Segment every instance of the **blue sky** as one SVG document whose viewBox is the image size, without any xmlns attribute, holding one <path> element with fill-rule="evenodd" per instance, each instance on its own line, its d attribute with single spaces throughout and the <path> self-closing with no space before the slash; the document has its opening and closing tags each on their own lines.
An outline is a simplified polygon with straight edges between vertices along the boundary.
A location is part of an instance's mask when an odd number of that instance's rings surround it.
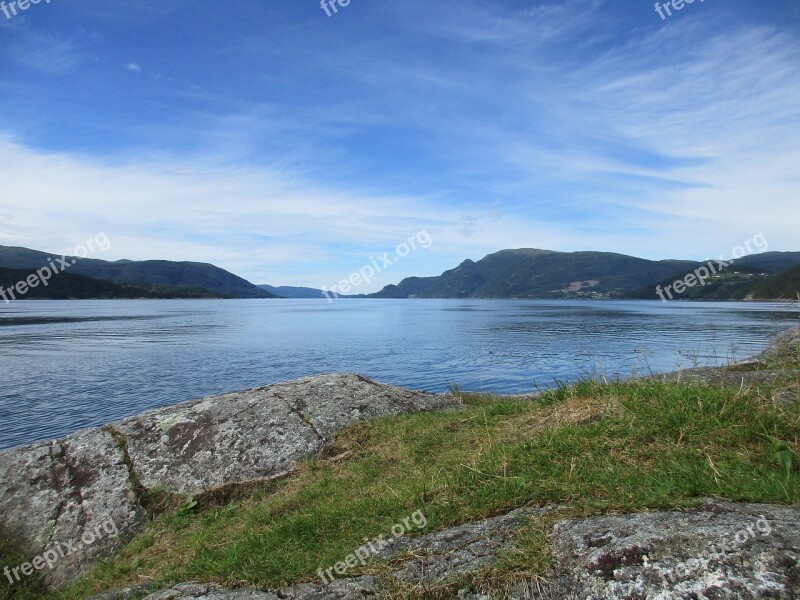
<svg viewBox="0 0 800 600">
<path fill-rule="evenodd" d="M 800 6 L 796 0 L 698 0 L 662 21 L 649 0 L 484 1 L 412 0 L 398 2 L 355 0 L 329 18 L 316 0 L 136 0 L 44 0 L 11 18 L 0 17 L 0 243 L 65 253 L 102 231 L 112 247 L 97 258 L 196 260 L 215 263 L 257 283 L 329 287 L 424 228 L 433 245 L 412 252 L 359 291 L 372 291 L 409 275 L 431 275 L 503 248 L 531 247 L 558 250 L 606 250 L 657 259 L 729 255 L 733 247 L 763 232 L 771 250 L 798 250 L 800 183 Z"/>
</svg>

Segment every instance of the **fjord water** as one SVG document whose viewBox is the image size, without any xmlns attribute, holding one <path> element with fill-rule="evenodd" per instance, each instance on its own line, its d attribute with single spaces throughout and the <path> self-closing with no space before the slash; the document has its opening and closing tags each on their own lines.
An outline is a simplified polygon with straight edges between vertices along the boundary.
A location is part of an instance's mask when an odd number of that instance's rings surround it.
<svg viewBox="0 0 800 600">
<path fill-rule="evenodd" d="M 798 306 L 772 303 L 715 303 L 616 301 L 340 300 L 330 303 L 322 300 L 59 301 L 22 301 L 0 306 L 0 449 L 56 437 L 147 410 L 208 395 L 240 390 L 308 375 L 344 371 L 367 375 L 380 381 L 440 393 L 455 383 L 463 389 L 508 393 L 526 392 L 590 374 L 621 377 L 736 361 L 761 351 L 770 336 L 798 322 Z"/>
</svg>

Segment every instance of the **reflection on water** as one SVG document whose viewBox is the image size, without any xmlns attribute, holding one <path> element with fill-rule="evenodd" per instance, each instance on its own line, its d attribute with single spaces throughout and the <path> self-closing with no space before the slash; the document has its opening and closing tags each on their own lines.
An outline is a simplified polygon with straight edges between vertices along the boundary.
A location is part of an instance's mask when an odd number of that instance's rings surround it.
<svg viewBox="0 0 800 600">
<path fill-rule="evenodd" d="M 17 302 L 0 307 L 0 420 L 0 449 L 53 437 L 153 408 L 208 395 L 248 388 L 311 374 L 340 371 L 358 372 L 388 383 L 440 392 L 455 384 L 465 389 L 512 393 L 525 392 L 589 374 L 624 377 L 738 360 L 760 351 L 768 337 L 798 322 L 797 305 L 741 303 L 425 300 L 338 300 L 332 303 L 321 300 L 244 300 Z"/>
</svg>

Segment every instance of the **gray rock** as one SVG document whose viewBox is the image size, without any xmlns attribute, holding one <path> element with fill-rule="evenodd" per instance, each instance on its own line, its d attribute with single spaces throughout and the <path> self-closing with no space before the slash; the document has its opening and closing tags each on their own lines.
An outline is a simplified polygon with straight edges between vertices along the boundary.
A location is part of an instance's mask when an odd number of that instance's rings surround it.
<svg viewBox="0 0 800 600">
<path fill-rule="evenodd" d="M 305 378 L 239 393 L 207 398 L 148 412 L 125 420 L 112 426 L 126 439 L 129 456 L 141 484 L 148 489 L 161 488 L 173 493 L 198 494 L 228 485 L 275 479 L 288 473 L 302 461 L 322 450 L 341 429 L 358 421 L 379 417 L 454 406 L 451 398 L 376 383 L 359 375 L 335 374 Z"/>
<path fill-rule="evenodd" d="M 305 584 L 274 591 L 261 591 L 249 588 L 231 590 L 212 584 L 204 584 L 186 583 L 146 596 L 144 600 L 338 600 L 363 599 L 377 596 L 379 589 L 377 580 L 370 576 L 338 580 L 325 587 L 309 584 Z M 123 600 L 128 596 L 118 595 L 95 596 L 92 600 Z M 129 590 L 123 590 L 115 594 L 124 594 Z"/>
<path fill-rule="evenodd" d="M 142 584 L 131 587 L 122 589 L 111 590 L 97 595 L 91 596 L 92 600 L 139 600 L 157 589 L 158 586 L 151 584 Z"/>
<path fill-rule="evenodd" d="M 512 548 L 511 536 L 525 521 L 527 517 L 541 514 L 548 509 L 519 509 L 505 515 L 454 527 L 420 537 L 398 537 L 385 540 L 371 557 L 377 560 L 394 564 L 393 576 L 397 581 L 425 589 L 440 587 L 446 583 L 489 566 L 496 562 L 503 552 Z"/>
<path fill-rule="evenodd" d="M 214 584 L 204 584 L 185 583 L 144 597 L 149 600 L 277 600 L 278 598 L 275 594 L 248 588 L 236 590 L 228 590 Z M 118 600 L 114 598 L 108 600 Z"/>
<path fill-rule="evenodd" d="M 139 488 L 197 495 L 230 485 L 269 480 L 286 475 L 302 461 L 323 450 L 342 428 L 361 420 L 425 410 L 442 409 L 455 405 L 454 399 L 380 384 L 358 375 L 338 374 L 306 378 L 244 392 L 207 398 L 149 412 L 100 429 L 86 430 L 59 440 L 16 449 L 0 454 L 0 527 L 13 534 L 21 550 L 34 557 L 57 544 L 80 544 L 80 550 L 59 558 L 50 569 L 42 570 L 44 584 L 57 587 L 77 579 L 100 558 L 110 557 L 141 530 L 147 515 L 137 495 Z M 99 526 L 112 523 L 120 536 L 102 534 L 91 546 L 80 541 Z"/>
<path fill-rule="evenodd" d="M 28 554 L 30 561 L 49 551 L 53 568 L 43 567 L 39 573 L 44 584 L 59 586 L 81 575 L 85 567 L 100 557 L 110 556 L 127 543 L 144 522 L 145 514 L 129 482 L 129 474 L 121 451 L 112 436 L 100 429 L 90 429 L 61 440 L 36 444 L 0 454 L 0 526 L 13 535 L 20 549 Z"/>
<path fill-rule="evenodd" d="M 551 590 L 561 590 L 568 598 L 595 599 L 653 599 L 660 598 L 751 599 L 764 598 L 789 599 L 800 597 L 800 508 L 736 503 L 713 500 L 696 509 L 613 516 L 602 516 L 560 522 L 551 536 L 557 566 L 551 577 Z M 533 598 L 520 593 L 519 598 Z"/>
<path fill-rule="evenodd" d="M 380 597 L 380 586 L 378 580 L 371 576 L 357 577 L 337 580 L 326 586 L 315 584 L 303 584 L 275 591 L 275 598 L 286 600 L 354 600 Z"/>
</svg>

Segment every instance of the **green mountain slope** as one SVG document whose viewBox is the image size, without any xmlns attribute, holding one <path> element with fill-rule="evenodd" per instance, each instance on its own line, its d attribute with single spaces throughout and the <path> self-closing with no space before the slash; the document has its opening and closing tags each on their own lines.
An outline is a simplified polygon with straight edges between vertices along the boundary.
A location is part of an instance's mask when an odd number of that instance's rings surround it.
<svg viewBox="0 0 800 600">
<path fill-rule="evenodd" d="M 761 281 L 752 287 L 749 294 L 753 299 L 800 299 L 800 264 L 776 275 L 766 277 Z"/>
<path fill-rule="evenodd" d="M 65 272 L 52 276 L 45 286 L 39 279 L 35 286 L 20 294 L 16 287 L 19 282 L 27 282 L 29 277 L 35 274 L 36 270 L 28 269 L 21 270 L 0 268 L 0 285 L 5 296 L 0 296 L 0 308 L 4 305 L 6 300 L 23 299 L 48 299 L 53 300 L 76 299 L 195 299 L 224 297 L 210 292 L 202 288 L 185 286 L 180 287 L 151 285 L 138 286 L 119 284 L 113 282 Z"/>
<path fill-rule="evenodd" d="M 239 298 L 272 298 L 276 296 L 225 270 L 210 264 L 191 262 L 176 262 L 160 260 L 148 261 L 120 261 L 112 262 L 94 259 L 80 259 L 76 257 L 67 257 L 68 262 L 76 261 L 69 268 L 69 273 L 113 282 L 126 285 L 135 285 L 140 287 L 163 286 L 170 288 L 200 288 L 207 291 L 212 296 Z M 49 259 L 56 263 L 57 255 L 24 248 L 0 246 L 0 267 L 14 269 L 36 269 L 46 265 Z"/>
<path fill-rule="evenodd" d="M 736 267 L 749 267 L 770 274 L 777 274 L 800 264 L 800 252 L 775 252 L 773 251 L 748 255 L 742 257 L 735 261 Z"/>
<path fill-rule="evenodd" d="M 619 254 L 598 252 L 582 252 L 566 253 L 532 249 L 503 250 L 489 255 L 477 262 L 469 260 L 438 277 L 408 278 L 396 286 L 388 286 L 371 297 L 411 298 L 558 298 L 581 297 L 618 297 L 630 290 L 695 265 L 694 261 L 652 261 Z"/>
<path fill-rule="evenodd" d="M 712 276 L 702 286 L 699 282 L 687 288 L 680 294 L 670 291 L 673 297 L 665 291 L 667 287 L 693 273 L 694 269 L 674 275 L 653 284 L 649 284 L 626 295 L 629 299 L 660 299 L 657 290 L 657 286 L 661 287 L 664 299 L 699 300 L 769 300 L 796 299 L 800 289 L 800 264 L 777 274 L 769 274 L 765 268 L 757 266 L 746 266 L 738 263 Z"/>
<path fill-rule="evenodd" d="M 680 294 L 672 290 L 676 281 L 683 280 L 688 274 L 693 274 L 696 268 L 708 265 L 703 263 L 679 273 L 674 273 L 667 277 L 656 282 L 651 282 L 625 295 L 626 298 L 633 299 L 653 300 L 661 299 L 658 292 L 659 287 L 665 300 L 741 300 L 746 298 L 750 289 L 765 277 L 760 269 L 749 267 L 731 267 L 716 274 L 712 274 L 702 285 L 698 282 L 691 286 L 687 286 Z"/>
<path fill-rule="evenodd" d="M 6 301 L 17 299 L 108 299 L 131 298 L 155 298 L 164 297 L 150 290 L 129 286 L 124 286 L 107 281 L 93 279 L 85 276 L 63 273 L 53 276 L 44 286 L 39 280 L 35 287 L 29 288 L 24 294 L 20 294 L 15 286 L 20 282 L 27 282 L 28 278 L 36 272 L 32 270 L 20 270 L 0 268 L 0 291 L 3 295 L 0 299 L 0 309 Z"/>
</svg>

